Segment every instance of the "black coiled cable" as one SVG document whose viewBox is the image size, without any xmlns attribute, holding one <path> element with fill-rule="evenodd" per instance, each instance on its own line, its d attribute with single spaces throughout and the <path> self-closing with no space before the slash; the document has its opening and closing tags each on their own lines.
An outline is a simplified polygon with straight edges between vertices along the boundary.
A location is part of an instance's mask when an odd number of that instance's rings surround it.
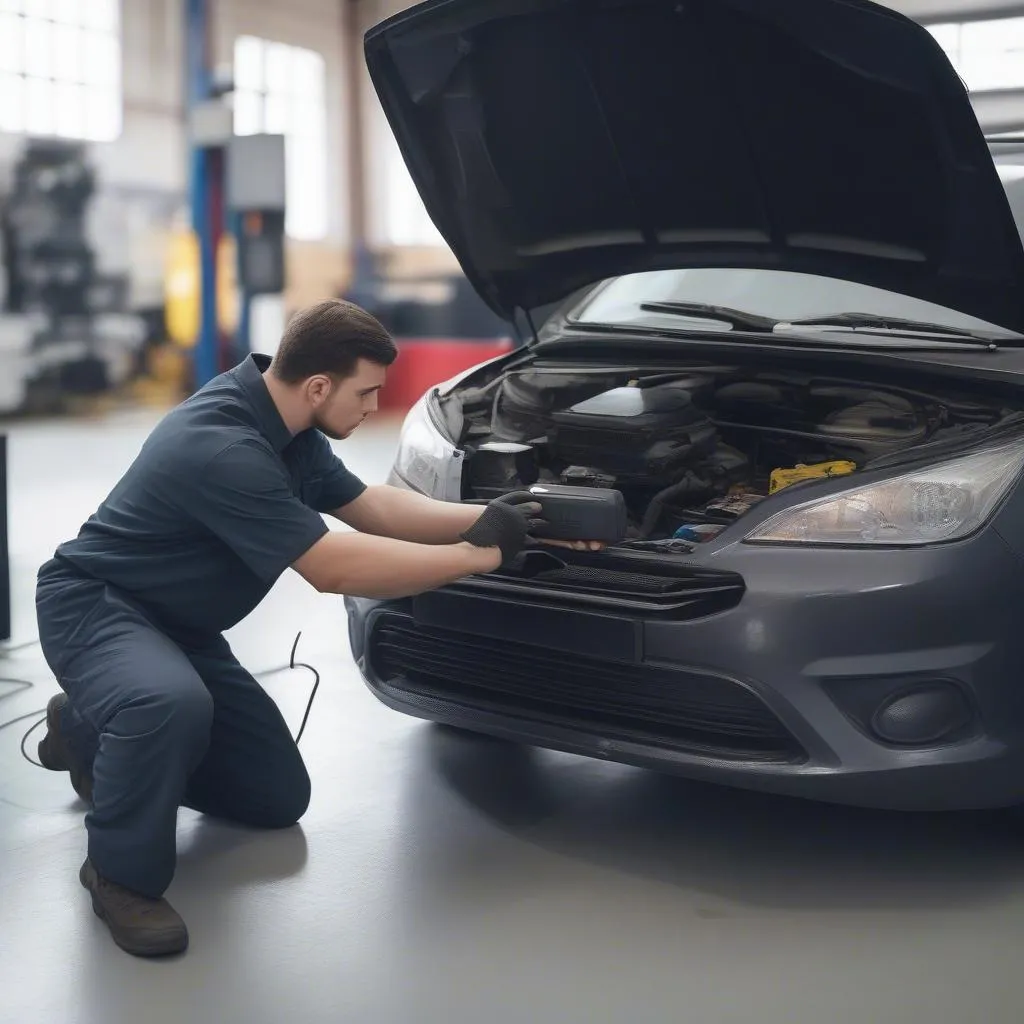
<svg viewBox="0 0 1024 1024">
<path fill-rule="evenodd" d="M 288 665 L 280 669 L 273 669 L 256 674 L 257 678 L 273 674 L 284 669 L 291 670 L 303 668 L 311 672 L 314 678 L 312 689 L 300 726 L 295 738 L 295 744 L 299 743 L 306 727 L 314 700 L 320 684 L 320 675 L 317 669 L 308 663 L 296 661 L 297 648 L 302 634 L 300 630 L 296 635 L 291 651 Z M 0 732 L 25 721 L 36 719 L 21 738 L 20 748 L 23 758 L 34 766 L 42 768 L 42 764 L 28 753 L 27 745 L 30 737 L 46 720 L 46 709 L 42 708 L 21 715 L 0 723 Z M 10 685 L 16 689 L 0 695 L 0 702 L 35 686 L 31 681 L 10 677 L 0 677 L 0 685 Z M 35 640 L 5 648 L 0 648 L 0 654 L 9 653 L 38 645 L 39 641 Z"/>
</svg>

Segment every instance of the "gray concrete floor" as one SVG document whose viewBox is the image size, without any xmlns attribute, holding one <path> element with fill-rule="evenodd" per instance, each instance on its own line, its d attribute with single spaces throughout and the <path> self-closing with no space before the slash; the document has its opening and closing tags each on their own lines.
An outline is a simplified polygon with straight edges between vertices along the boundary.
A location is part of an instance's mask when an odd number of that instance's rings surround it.
<svg viewBox="0 0 1024 1024">
<path fill-rule="evenodd" d="M 74 1024 L 157 1022 L 277 1024 L 449 1022 L 662 1022 L 851 1022 L 1017 1022 L 1024 1014 L 1019 962 L 1024 934 L 1024 837 L 1002 816 L 904 817 L 809 805 L 695 785 L 625 768 L 519 749 L 434 728 L 385 710 L 365 691 L 348 655 L 342 602 L 319 596 L 297 578 L 287 578 L 232 638 L 238 655 L 253 671 L 284 664 L 296 631 L 304 631 L 299 653 L 319 667 L 324 679 L 302 744 L 314 782 L 313 804 L 298 830 L 262 835 L 180 814 L 180 869 L 168 895 L 191 927 L 189 954 L 167 963 L 136 961 L 116 949 L 76 880 L 85 849 L 82 813 L 67 780 L 25 764 L 17 749 L 24 727 L 0 729 L 0 1022 Z M 35 637 L 32 596 L 35 569 L 95 506 L 138 447 L 156 414 L 144 411 L 94 422 L 20 425 L 10 430 L 10 497 L 15 643 Z M 56 688 L 35 648 L 0 655 L 0 675 L 33 682 L 31 690 L 0 682 L 0 724 L 43 705 Z M 394 445 L 394 429 L 375 425 L 341 448 L 353 467 L 371 481 L 384 477 Z M 306 672 L 269 675 L 266 686 L 297 727 L 310 688 Z"/>
</svg>

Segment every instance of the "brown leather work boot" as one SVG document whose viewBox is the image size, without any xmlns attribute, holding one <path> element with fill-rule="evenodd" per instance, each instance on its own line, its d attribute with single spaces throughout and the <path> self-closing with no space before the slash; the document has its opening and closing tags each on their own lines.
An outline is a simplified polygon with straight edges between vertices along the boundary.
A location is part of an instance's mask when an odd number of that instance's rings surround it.
<svg viewBox="0 0 1024 1024">
<path fill-rule="evenodd" d="M 189 937 L 185 923 L 165 899 L 150 899 L 102 878 L 87 858 L 80 871 L 80 882 L 91 893 L 94 912 L 106 923 L 116 944 L 130 954 L 141 957 L 159 957 L 183 952 L 187 949 Z"/>
<path fill-rule="evenodd" d="M 62 693 L 54 696 L 48 703 L 46 713 L 47 733 L 39 743 L 37 749 L 40 762 L 45 768 L 55 771 L 68 771 L 74 789 L 81 799 L 91 806 L 93 789 L 91 773 L 80 766 L 77 761 L 61 731 L 60 724 L 60 715 L 67 702 L 67 696 Z"/>
</svg>

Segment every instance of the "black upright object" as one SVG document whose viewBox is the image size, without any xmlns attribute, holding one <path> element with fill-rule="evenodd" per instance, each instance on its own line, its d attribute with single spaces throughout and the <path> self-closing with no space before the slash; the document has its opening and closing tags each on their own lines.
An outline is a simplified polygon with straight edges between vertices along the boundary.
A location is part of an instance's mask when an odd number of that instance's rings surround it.
<svg viewBox="0 0 1024 1024">
<path fill-rule="evenodd" d="M 91 313 L 90 294 L 96 275 L 96 257 L 88 237 L 87 216 L 97 183 L 83 146 L 59 140 L 30 139 L 13 169 L 13 184 L 4 215 L 7 247 L 8 311 L 18 313 L 42 313 L 55 322 L 67 316 L 85 317 Z"/>
<path fill-rule="evenodd" d="M 43 381 L 59 393 L 97 394 L 110 386 L 108 359 L 103 350 L 101 315 L 125 311 L 128 304 L 128 277 L 101 273 L 89 229 L 89 213 L 96 191 L 96 175 L 83 145 L 62 140 L 29 139 L 12 170 L 12 183 L 0 217 L 7 284 L 6 312 L 32 315 L 40 322 L 33 339 L 33 350 L 61 352 L 76 350 L 82 355 L 68 359 L 62 354 L 46 361 L 36 384 Z"/>
<path fill-rule="evenodd" d="M 12 635 L 8 522 L 7 465 L 7 436 L 0 433 L 0 641 L 9 641 Z"/>
</svg>

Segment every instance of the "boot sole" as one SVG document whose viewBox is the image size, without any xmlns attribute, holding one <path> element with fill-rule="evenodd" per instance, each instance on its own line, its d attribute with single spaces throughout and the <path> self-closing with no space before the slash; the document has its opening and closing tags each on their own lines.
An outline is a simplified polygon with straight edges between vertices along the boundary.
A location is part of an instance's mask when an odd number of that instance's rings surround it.
<svg viewBox="0 0 1024 1024">
<path fill-rule="evenodd" d="M 111 922 L 102 905 L 89 885 L 83 868 L 79 875 L 81 884 L 90 893 L 92 908 L 95 914 L 106 926 L 116 944 L 124 951 L 135 956 L 147 958 L 167 957 L 185 952 L 190 941 L 186 932 L 184 938 L 175 938 L 172 943 L 156 936 L 149 942 L 130 938 L 119 932 Z"/>
</svg>

